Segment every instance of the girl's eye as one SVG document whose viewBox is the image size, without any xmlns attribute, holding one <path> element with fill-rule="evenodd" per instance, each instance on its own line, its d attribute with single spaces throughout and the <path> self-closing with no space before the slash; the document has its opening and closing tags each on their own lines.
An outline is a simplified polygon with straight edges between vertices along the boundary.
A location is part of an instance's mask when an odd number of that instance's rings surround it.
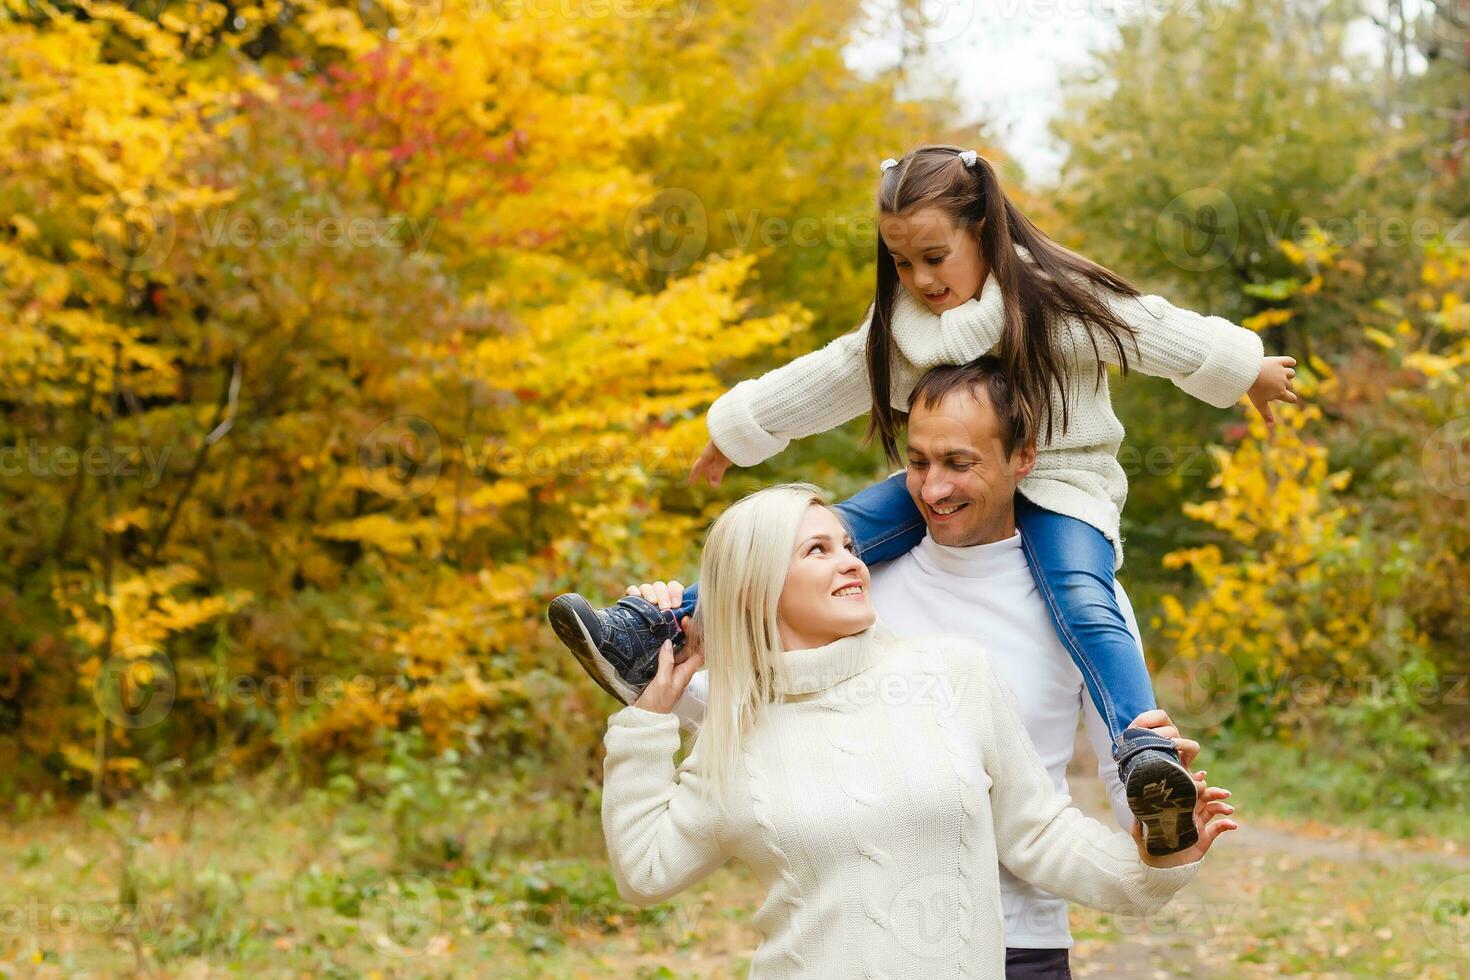
<svg viewBox="0 0 1470 980">
<path fill-rule="evenodd" d="M 926 464 L 925 462 L 917 460 L 910 460 L 908 464 L 910 468 L 922 469 Z"/>
<path fill-rule="evenodd" d="M 823 550 L 823 546 L 820 544 L 814 544 L 807 552 L 808 555 L 812 554 L 814 551 L 818 551 Z"/>
</svg>

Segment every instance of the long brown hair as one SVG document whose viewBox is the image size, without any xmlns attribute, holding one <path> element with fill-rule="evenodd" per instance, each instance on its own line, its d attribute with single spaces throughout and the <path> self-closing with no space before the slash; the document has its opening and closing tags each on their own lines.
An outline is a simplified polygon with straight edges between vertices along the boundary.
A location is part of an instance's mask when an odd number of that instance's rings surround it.
<svg viewBox="0 0 1470 980">
<path fill-rule="evenodd" d="M 944 210 L 955 227 L 970 231 L 983 219 L 978 243 L 1004 300 L 1005 322 L 997 353 L 1006 375 L 1017 392 L 1030 431 L 1053 437 L 1052 391 L 1060 393 L 1061 432 L 1068 429 L 1070 398 L 1062 359 L 1052 340 L 1051 326 L 1061 318 L 1073 317 L 1085 324 L 1095 354 L 1102 360 L 1099 342 L 1112 345 L 1124 376 L 1130 368 L 1123 338 L 1137 342 L 1133 327 L 1117 317 L 1094 290 L 1109 290 L 1121 296 L 1139 296 L 1140 291 L 1118 275 L 1052 241 L 1007 198 L 990 163 L 981 155 L 968 167 L 960 157 L 961 147 L 929 143 L 910 152 L 880 176 L 877 198 L 880 226 L 877 244 L 877 282 L 867 343 L 867 366 L 873 404 L 865 440 L 878 436 L 888 459 L 898 464 L 897 435 L 908 414 L 893 407 L 890 395 L 893 349 L 892 314 L 900 283 L 896 266 L 881 233 L 881 218 L 907 216 L 929 206 Z M 1033 261 L 1028 263 L 1015 251 L 1017 244 L 1028 250 Z"/>
</svg>

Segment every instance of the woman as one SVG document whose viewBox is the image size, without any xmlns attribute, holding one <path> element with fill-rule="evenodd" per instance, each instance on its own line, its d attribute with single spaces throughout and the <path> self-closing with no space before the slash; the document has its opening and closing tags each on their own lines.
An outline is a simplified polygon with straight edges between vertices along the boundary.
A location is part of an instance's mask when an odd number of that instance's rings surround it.
<svg viewBox="0 0 1470 980">
<path fill-rule="evenodd" d="M 705 877 L 733 855 L 747 863 L 769 892 L 753 921 L 764 937 L 752 960 L 751 976 L 1003 976 L 1005 955 L 997 867 L 1071 901 L 1121 912 L 1151 912 L 1191 879 L 1216 836 L 1235 827 L 1224 789 L 1197 784 L 1196 844 L 1171 856 L 1148 856 L 1137 826 L 1132 841 L 1085 816 L 1055 791 L 1023 728 L 1008 688 L 994 675 L 981 645 L 957 636 L 898 638 L 877 621 L 868 596 L 869 576 L 841 522 L 810 484 L 763 489 L 732 506 L 715 522 L 704 547 L 698 612 L 703 648 L 675 667 L 670 643 L 661 650 L 658 674 L 636 700 L 609 719 L 602 818 L 619 895 L 638 904 L 662 901 Z M 707 656 L 710 684 L 705 719 L 689 757 L 675 770 L 680 728 L 671 707 Z"/>
</svg>

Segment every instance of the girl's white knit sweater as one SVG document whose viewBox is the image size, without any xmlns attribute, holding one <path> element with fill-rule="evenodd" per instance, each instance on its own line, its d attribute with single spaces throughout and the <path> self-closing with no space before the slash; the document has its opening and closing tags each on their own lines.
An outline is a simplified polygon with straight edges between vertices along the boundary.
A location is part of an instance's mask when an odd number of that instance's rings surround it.
<svg viewBox="0 0 1470 980">
<path fill-rule="evenodd" d="M 1057 422 L 1050 441 L 1038 443 L 1038 462 L 1017 489 L 1038 506 L 1082 520 L 1101 531 L 1114 545 L 1116 569 L 1124 561 L 1119 519 L 1127 492 L 1127 479 L 1116 458 L 1124 432 L 1111 404 L 1106 363 L 1115 363 L 1116 351 L 1105 341 L 1097 345 L 1105 363 L 1100 363 L 1081 321 L 1069 318 L 1054 326 L 1054 341 L 1068 368 L 1069 429 L 1060 433 L 1060 389 L 1053 386 L 1052 403 Z M 752 466 L 782 451 L 791 440 L 829 430 L 871 410 L 865 351 L 872 308 L 859 329 L 758 378 L 742 381 L 712 404 L 707 420 L 712 442 L 737 465 Z M 1149 375 L 1169 378 L 1178 388 L 1218 408 L 1229 408 L 1240 400 L 1259 376 L 1264 349 L 1260 336 L 1219 316 L 1206 316 L 1176 307 L 1156 294 L 1130 298 L 1103 293 L 1113 311 L 1137 330 L 1137 351 L 1124 339 L 1131 367 Z M 979 296 L 936 316 L 901 288 L 897 292 L 892 327 L 896 350 L 891 372 L 890 403 L 903 411 L 918 379 L 934 366 L 961 364 L 995 351 L 1004 325 L 1004 304 L 996 277 L 988 275 Z M 1030 262 L 1030 251 L 1017 245 L 1017 255 Z"/>
<path fill-rule="evenodd" d="M 1200 863 L 1160 870 L 1143 865 L 1132 839 L 1082 814 L 1055 788 L 1024 728 L 1013 697 L 976 641 L 954 636 L 899 638 L 880 623 L 820 648 L 785 653 L 788 677 L 778 685 L 783 695 L 748 734 L 729 794 L 715 805 L 702 794 L 699 743 L 676 771 L 673 758 L 680 742 L 677 717 L 629 706 L 609 718 L 602 816 L 613 876 L 622 898 L 642 905 L 663 901 L 701 880 L 732 856 L 746 862 L 769 892 L 753 920 L 764 938 L 752 958 L 751 977 L 1003 977 L 1005 948 L 998 868 L 1002 863 L 1015 874 L 1060 897 L 1123 914 L 1148 914 L 1194 877 Z"/>
</svg>

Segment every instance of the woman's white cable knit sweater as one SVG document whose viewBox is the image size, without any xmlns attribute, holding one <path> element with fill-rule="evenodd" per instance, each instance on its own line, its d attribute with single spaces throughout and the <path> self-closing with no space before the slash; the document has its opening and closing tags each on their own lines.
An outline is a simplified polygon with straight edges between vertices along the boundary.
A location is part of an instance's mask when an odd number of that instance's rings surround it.
<svg viewBox="0 0 1470 980">
<path fill-rule="evenodd" d="M 1160 870 L 1143 865 L 1132 839 L 1084 815 L 1056 790 L 1024 728 L 1013 697 L 976 641 L 954 636 L 899 638 L 881 624 L 819 648 L 787 653 L 784 695 L 749 733 L 728 794 L 716 805 L 702 793 L 699 745 L 675 771 L 680 726 L 675 716 L 627 706 L 609 718 L 601 819 L 619 895 L 640 905 L 664 901 L 705 877 L 734 855 L 749 865 L 769 893 L 753 919 L 764 938 L 752 959 L 751 976 L 934 978 L 960 976 L 1003 977 L 1005 945 L 998 865 L 1060 897 L 1123 914 L 1148 914 L 1194 877 L 1200 863 Z"/>
<path fill-rule="evenodd" d="M 741 382 L 714 402 L 706 419 L 713 443 L 735 464 L 750 467 L 782 451 L 791 440 L 826 431 L 871 410 L 865 350 L 872 309 L 859 329 L 760 377 Z M 1084 324 L 1072 318 L 1056 328 L 1055 343 L 1072 371 L 1068 376 L 1069 429 L 1060 433 L 1060 390 L 1054 387 L 1052 401 L 1057 424 L 1049 441 L 1038 443 L 1038 462 L 1017 489 L 1036 505 L 1082 520 L 1101 531 L 1114 545 L 1116 569 L 1124 558 L 1118 524 L 1128 489 L 1126 477 L 1116 458 L 1124 430 L 1112 408 L 1105 364 L 1098 361 Z M 1170 380 L 1183 391 L 1218 408 L 1230 408 L 1248 391 L 1260 372 L 1264 349 L 1259 335 L 1218 316 L 1206 316 L 1176 307 L 1157 294 L 1128 298 L 1105 294 L 1116 315 L 1136 329 L 1137 351 L 1125 340 L 1131 368 Z M 989 275 L 979 296 L 936 316 L 899 287 L 892 326 L 896 350 L 891 372 L 891 404 L 906 411 L 908 396 L 921 376 L 934 366 L 962 364 L 995 350 L 1004 326 L 1004 303 L 995 276 Z M 1106 363 L 1115 363 L 1116 352 L 1110 343 L 1097 344 Z M 1029 262 L 1029 251 L 1017 245 L 1017 254 Z"/>
</svg>

